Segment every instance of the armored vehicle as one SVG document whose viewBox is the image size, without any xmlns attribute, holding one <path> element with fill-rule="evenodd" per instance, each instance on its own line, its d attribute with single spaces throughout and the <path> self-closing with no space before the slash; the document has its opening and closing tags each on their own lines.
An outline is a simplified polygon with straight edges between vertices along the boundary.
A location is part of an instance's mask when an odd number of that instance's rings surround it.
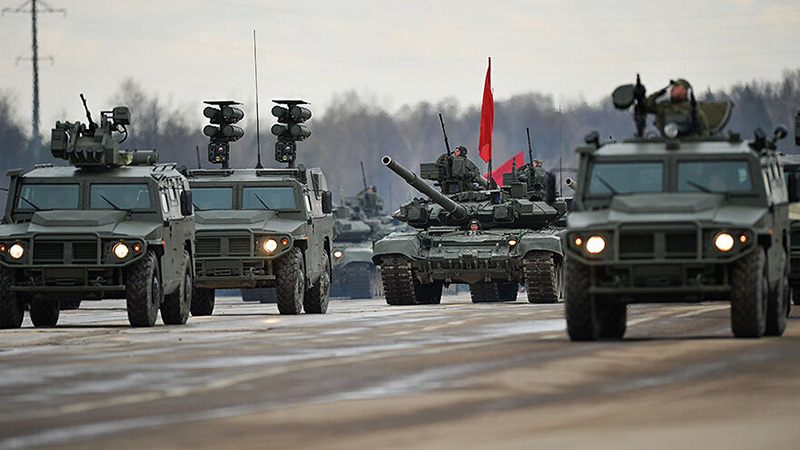
<svg viewBox="0 0 800 450">
<path fill-rule="evenodd" d="M 577 149 L 580 160 L 574 204 L 562 242 L 565 254 L 565 306 L 568 332 L 571 340 L 593 340 L 599 338 L 622 338 L 626 330 L 626 305 L 633 303 L 691 302 L 714 300 L 731 301 L 731 326 L 736 337 L 754 337 L 783 334 L 789 306 L 788 296 L 787 263 L 789 237 L 787 194 L 774 142 L 787 133 L 780 127 L 771 139 L 758 129 L 752 141 L 743 140 L 738 134 L 720 135 L 733 105 L 725 103 L 710 104 L 692 101 L 692 109 L 703 109 L 709 120 L 709 135 L 701 136 L 693 125 L 695 110 L 684 116 L 667 116 L 662 136 L 643 136 L 646 114 L 641 106 L 645 98 L 645 87 L 638 83 L 617 88 L 613 96 L 615 106 L 621 110 L 636 104 L 637 136 L 620 141 L 601 142 L 595 132 L 586 137 L 586 145 Z"/>
<path fill-rule="evenodd" d="M 486 180 L 472 170 L 462 171 L 459 167 L 467 158 L 443 156 L 437 162 L 421 164 L 420 178 L 387 156 L 383 157 L 382 163 L 427 197 L 414 199 L 401 205 L 393 216 L 418 230 L 393 233 L 375 243 L 373 260 L 381 266 L 386 300 L 389 305 L 440 303 L 443 286 L 453 283 L 469 283 L 472 302 L 516 301 L 519 283 L 527 285 L 528 301 L 532 303 L 549 303 L 558 301 L 561 292 L 560 273 L 562 254 L 558 229 L 551 226 L 565 211 L 565 204 L 556 204 L 552 177 L 546 177 L 548 188 L 549 195 L 533 198 L 526 182 L 521 181 L 515 168 L 502 188 L 491 190 Z M 423 180 L 435 180 L 443 192 L 438 191 Z M 531 185 L 537 177 L 530 177 Z"/>
<path fill-rule="evenodd" d="M 791 244 L 790 251 L 790 270 L 789 279 L 791 287 L 791 293 L 792 299 L 795 305 L 800 305 L 800 154 L 780 154 L 780 161 L 783 168 L 785 180 L 787 187 L 789 199 L 789 212 Z M 796 145 L 800 146 L 800 110 L 798 110 L 795 120 L 796 120 L 795 134 Z"/>
<path fill-rule="evenodd" d="M 75 304 L 81 300 L 126 299 L 129 322 L 133 326 L 154 326 L 159 309 L 164 324 L 184 324 L 189 316 L 193 273 L 194 216 L 188 183 L 172 164 L 158 164 L 156 151 L 120 151 L 117 131 L 127 136 L 126 126 L 131 121 L 128 107 L 117 107 L 110 111 L 102 111 L 99 125 L 95 124 L 87 110 L 89 124 L 58 122 L 52 131 L 51 150 L 54 157 L 68 160 L 71 166 L 64 167 L 42 164 L 26 174 L 22 169 L 9 171 L 10 185 L 3 223 L 0 227 L 0 328 L 20 328 L 27 303 L 34 326 L 55 326 L 58 320 L 60 302 Z"/>
<path fill-rule="evenodd" d="M 307 313 L 325 313 L 328 308 L 331 274 L 332 230 L 333 226 L 332 199 L 323 172 L 317 168 L 294 167 L 296 137 L 284 136 L 276 147 L 276 160 L 290 163 L 288 168 L 233 169 L 227 168 L 209 170 L 192 170 L 186 173 L 192 189 L 196 214 L 196 270 L 192 315 L 211 315 L 214 309 L 215 289 L 274 288 L 278 309 L 281 314 L 299 314 L 304 308 Z M 296 127 L 308 137 L 310 130 L 291 121 L 304 122 L 312 113 L 301 106 L 302 101 L 275 101 L 289 105 L 273 107 L 273 113 L 283 125 L 273 125 L 273 132 L 279 136 L 287 129 Z M 216 150 L 223 144 L 211 142 L 208 159 L 213 162 L 218 155 L 224 154 L 224 162 L 228 162 L 227 147 L 223 153 Z M 220 107 L 220 111 L 231 107 L 232 102 L 206 102 Z M 204 114 L 208 117 L 216 117 L 212 107 Z M 256 293 L 267 293 L 266 289 L 256 289 Z M 231 116 L 242 118 L 243 114 L 237 113 Z M 213 137 L 214 129 L 205 132 Z"/>
</svg>

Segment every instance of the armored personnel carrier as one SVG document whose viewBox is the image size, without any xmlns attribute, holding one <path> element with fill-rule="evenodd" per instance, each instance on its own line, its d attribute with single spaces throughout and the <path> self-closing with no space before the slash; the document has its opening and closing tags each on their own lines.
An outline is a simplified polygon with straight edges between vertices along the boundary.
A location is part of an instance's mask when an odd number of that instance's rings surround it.
<svg viewBox="0 0 800 450">
<path fill-rule="evenodd" d="M 780 154 L 780 161 L 783 168 L 789 199 L 789 212 L 791 244 L 790 251 L 790 268 L 789 279 L 791 287 L 791 296 L 795 305 L 800 305 L 800 154 Z M 800 147 L 800 110 L 798 110 L 795 119 L 795 137 L 796 145 Z"/>
<path fill-rule="evenodd" d="M 622 141 L 601 142 L 596 132 L 588 135 L 585 146 L 576 149 L 581 161 L 575 187 L 574 209 L 570 214 L 562 242 L 565 254 L 565 306 L 568 332 L 571 340 L 594 340 L 598 338 L 622 338 L 626 330 L 626 307 L 633 303 L 692 302 L 712 300 L 731 301 L 731 326 L 737 338 L 783 334 L 789 307 L 788 273 L 789 235 L 787 193 L 774 145 L 787 132 L 780 126 L 770 138 L 758 129 L 750 142 L 735 133 L 719 135 L 730 114 L 731 104 L 692 102 L 691 112 L 666 116 L 662 135 L 643 136 L 646 114 L 644 86 L 638 83 L 619 87 L 612 96 L 617 109 L 626 109 L 635 104 L 636 136 Z M 694 125 L 699 109 L 708 117 L 709 135 L 702 136 Z"/>
<path fill-rule="evenodd" d="M 133 326 L 154 326 L 159 310 L 164 324 L 184 324 L 189 316 L 194 270 L 193 263 L 194 217 L 188 183 L 172 164 L 158 164 L 156 151 L 120 151 L 119 145 L 127 135 L 126 126 L 131 122 L 128 107 L 119 106 L 110 111 L 102 111 L 99 125 L 94 123 L 87 109 L 88 126 L 78 122 L 58 122 L 52 131 L 51 150 L 54 157 L 67 160 L 71 165 L 63 168 L 44 163 L 27 173 L 20 169 L 9 171 L 10 183 L 3 224 L 0 228 L 0 329 L 21 327 L 26 304 L 34 326 L 55 326 L 58 320 L 61 302 L 75 305 L 82 300 L 126 299 L 129 322 Z"/>
<path fill-rule="evenodd" d="M 530 198 L 527 182 L 521 182 L 516 166 L 502 188 L 490 189 L 487 181 L 473 170 L 461 170 L 468 165 L 466 158 L 445 155 L 436 162 L 422 164 L 419 177 L 387 156 L 383 157 L 382 163 L 427 197 L 404 202 L 393 216 L 418 230 L 393 233 L 375 243 L 373 261 L 381 266 L 386 302 L 391 305 L 440 303 L 443 286 L 453 283 L 469 283 L 472 302 L 514 301 L 517 297 L 519 284 L 526 284 L 528 301 L 532 303 L 550 303 L 558 301 L 561 291 L 561 268 L 562 254 L 558 229 L 551 225 L 565 212 L 566 204 L 556 204 L 552 177 L 548 177 L 550 186 L 547 198 Z M 425 179 L 436 181 L 442 192 L 428 184 Z"/>
<path fill-rule="evenodd" d="M 279 138 L 276 148 L 276 160 L 290 163 L 288 168 L 232 169 L 223 164 L 221 169 L 188 171 L 187 176 L 193 193 L 196 216 L 196 274 L 192 307 L 192 315 L 209 315 L 213 313 L 216 288 L 235 289 L 260 288 L 248 292 L 267 295 L 267 288 L 274 288 L 278 309 L 281 314 L 326 313 L 329 301 L 333 223 L 332 198 L 323 173 L 317 168 L 294 167 L 296 141 L 311 134 L 302 123 L 312 115 L 299 101 L 277 101 L 272 113 L 280 120 L 280 125 L 273 126 L 273 131 Z M 223 152 L 217 151 L 226 142 L 213 142 L 216 131 L 209 130 L 205 133 L 213 138 L 208 150 L 210 162 L 228 162 L 227 147 Z M 223 117 L 225 108 L 232 108 L 233 102 L 206 102 L 211 104 L 205 113 L 207 118 Z M 294 127 L 302 134 L 293 135 L 286 130 Z M 228 116 L 242 118 L 244 113 L 228 113 Z M 217 131 L 228 126 L 223 118 Z"/>
</svg>

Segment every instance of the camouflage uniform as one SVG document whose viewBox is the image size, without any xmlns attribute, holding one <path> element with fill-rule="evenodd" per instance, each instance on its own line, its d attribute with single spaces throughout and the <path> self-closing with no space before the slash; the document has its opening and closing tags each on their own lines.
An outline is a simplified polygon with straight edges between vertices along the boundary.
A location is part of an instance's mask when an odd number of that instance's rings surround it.
<svg viewBox="0 0 800 450">
<path fill-rule="evenodd" d="M 646 108 L 648 113 L 652 113 L 656 115 L 655 125 L 663 135 L 665 122 L 667 117 L 673 115 L 683 115 L 690 118 L 692 109 L 691 102 L 688 97 L 683 99 L 671 99 L 661 102 L 657 102 L 657 99 L 665 93 L 664 89 L 648 96 L 646 100 Z M 709 135 L 709 123 L 706 115 L 699 107 L 697 110 L 697 118 L 699 123 L 698 131 L 699 135 Z M 691 89 L 691 85 L 685 79 L 678 79 L 672 83 L 684 86 L 687 90 Z"/>
</svg>

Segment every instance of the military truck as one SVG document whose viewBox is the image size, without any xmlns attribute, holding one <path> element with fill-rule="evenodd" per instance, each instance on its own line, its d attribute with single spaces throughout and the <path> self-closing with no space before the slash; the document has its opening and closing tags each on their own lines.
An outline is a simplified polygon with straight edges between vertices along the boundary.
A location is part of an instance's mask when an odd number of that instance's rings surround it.
<svg viewBox="0 0 800 450">
<path fill-rule="evenodd" d="M 119 145 L 127 136 L 126 126 L 131 122 L 128 107 L 120 106 L 102 112 L 99 125 L 94 123 L 87 109 L 88 126 L 78 122 L 57 122 L 52 132 L 51 150 L 54 157 L 67 160 L 72 166 L 62 167 L 42 163 L 27 173 L 21 169 L 9 171 L 10 183 L 3 223 L 0 227 L 0 328 L 19 328 L 27 305 L 34 327 L 55 326 L 59 318 L 60 303 L 75 305 L 81 300 L 126 299 L 129 323 L 137 328 L 154 326 L 159 310 L 164 324 L 184 324 L 188 319 L 192 294 L 194 223 L 191 196 L 187 181 L 172 164 L 158 164 L 156 151 L 120 151 Z"/>
<path fill-rule="evenodd" d="M 276 160 L 290 163 L 288 168 L 235 169 L 227 168 L 189 170 L 187 176 L 192 189 L 196 216 L 196 242 L 197 254 L 192 306 L 192 315 L 209 315 L 213 313 L 216 289 L 275 288 L 276 303 L 280 314 L 325 313 L 328 309 L 331 273 L 332 231 L 333 226 L 332 199 L 324 174 L 319 168 L 306 169 L 303 165 L 294 167 L 296 137 L 285 130 L 295 127 L 307 137 L 311 132 L 301 123 L 311 116 L 310 111 L 300 105 L 306 102 L 299 101 L 278 101 L 272 112 L 282 123 L 273 127 L 273 132 L 280 137 L 276 147 Z M 235 102 L 210 102 L 205 115 L 211 118 L 223 115 L 223 110 Z M 209 147 L 209 160 L 216 163 L 220 153 L 228 162 L 227 149 L 221 154 L 218 150 L 224 143 L 212 142 Z M 243 114 L 236 112 L 228 115 L 241 118 Z M 207 130 L 206 135 L 215 136 L 214 130 Z M 267 291 L 259 289 L 253 292 L 261 293 Z M 212 110 L 219 106 L 219 114 Z"/>
<path fill-rule="evenodd" d="M 444 155 L 435 162 L 421 164 L 420 177 L 384 155 L 382 163 L 427 197 L 403 203 L 393 216 L 418 230 L 393 233 L 375 243 L 373 261 L 381 266 L 386 302 L 391 305 L 440 304 L 443 286 L 453 283 L 469 283 L 472 302 L 516 301 L 520 283 L 526 284 L 528 301 L 532 303 L 552 303 L 559 300 L 561 292 L 561 269 L 562 254 L 558 228 L 552 226 L 566 210 L 565 203 L 556 203 L 552 177 L 547 177 L 550 193 L 541 198 L 530 196 L 527 182 L 522 182 L 515 166 L 502 188 L 492 189 L 487 181 L 473 170 L 462 171 L 466 158 Z M 427 183 L 425 179 L 434 181 L 441 187 L 442 193 Z M 537 177 L 530 177 L 531 185 L 536 184 Z"/>
<path fill-rule="evenodd" d="M 594 340 L 598 338 L 622 338 L 626 330 L 627 304 L 638 303 L 731 301 L 731 327 L 736 338 L 783 334 L 789 307 L 788 270 L 789 235 L 787 193 L 774 143 L 787 133 L 781 126 L 771 138 L 756 129 L 754 139 L 746 142 L 738 133 L 721 134 L 733 104 L 692 102 L 692 108 L 702 108 L 709 120 L 710 136 L 700 136 L 692 124 L 696 112 L 669 117 L 662 135 L 643 136 L 645 89 L 638 80 L 636 85 L 621 86 L 613 93 L 614 106 L 624 110 L 635 104 L 637 136 L 619 141 L 601 141 L 595 132 L 587 136 L 586 145 L 576 149 L 580 159 L 578 178 L 570 184 L 575 188 L 574 204 L 562 242 L 565 254 L 565 307 L 568 334 L 572 340 Z"/>
<path fill-rule="evenodd" d="M 800 154 L 781 154 L 780 159 L 788 192 L 789 200 L 789 212 L 791 245 L 790 256 L 790 271 L 789 278 L 791 289 L 791 296 L 795 305 L 800 305 Z M 795 137 L 796 145 L 800 147 L 800 109 L 795 115 Z"/>
</svg>

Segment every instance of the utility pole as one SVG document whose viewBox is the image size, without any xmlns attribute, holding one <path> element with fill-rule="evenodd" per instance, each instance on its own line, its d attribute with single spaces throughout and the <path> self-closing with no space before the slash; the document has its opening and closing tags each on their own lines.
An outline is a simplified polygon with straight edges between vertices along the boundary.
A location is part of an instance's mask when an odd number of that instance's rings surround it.
<svg viewBox="0 0 800 450">
<path fill-rule="evenodd" d="M 11 8 L 5 8 L 0 12 L 0 16 L 4 15 L 8 12 L 13 13 L 27 13 L 31 14 L 32 22 L 32 51 L 33 73 L 33 104 L 32 135 L 29 144 L 29 149 L 34 152 L 38 153 L 41 148 L 41 137 L 39 129 L 40 120 L 39 113 L 39 75 L 38 64 L 39 60 L 38 51 L 38 40 L 37 17 L 38 13 L 63 13 L 66 18 L 66 9 L 54 9 L 42 1 L 38 0 L 44 8 L 40 11 L 37 7 L 37 0 L 30 0 L 15 9 Z M 22 58 L 18 56 L 17 61 Z M 48 58 L 52 61 L 52 57 Z"/>
</svg>

